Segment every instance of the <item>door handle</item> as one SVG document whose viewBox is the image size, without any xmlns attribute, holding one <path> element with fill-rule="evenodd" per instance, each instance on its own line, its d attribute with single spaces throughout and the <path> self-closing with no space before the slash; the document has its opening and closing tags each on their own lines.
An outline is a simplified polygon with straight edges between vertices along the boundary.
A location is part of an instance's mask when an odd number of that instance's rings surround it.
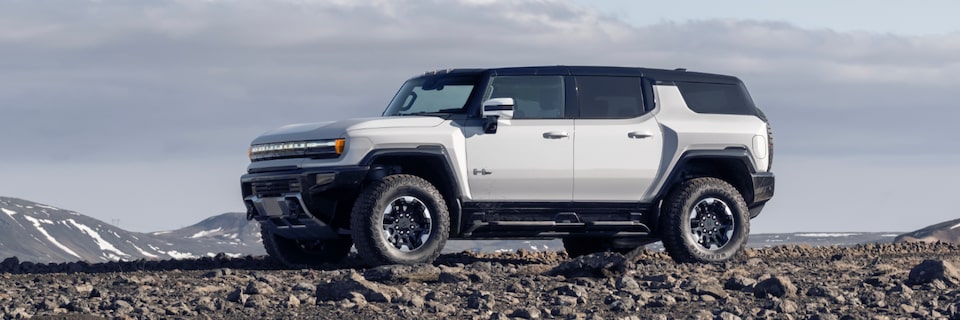
<svg viewBox="0 0 960 320">
<path fill-rule="evenodd" d="M 634 131 L 635 132 L 631 132 L 627 133 L 628 138 L 636 139 L 640 139 L 651 138 L 652 134 L 644 132 Z"/>
<path fill-rule="evenodd" d="M 547 139 L 557 139 L 566 138 L 569 136 L 566 132 L 560 131 L 551 131 L 549 132 L 543 133 L 543 137 Z"/>
</svg>

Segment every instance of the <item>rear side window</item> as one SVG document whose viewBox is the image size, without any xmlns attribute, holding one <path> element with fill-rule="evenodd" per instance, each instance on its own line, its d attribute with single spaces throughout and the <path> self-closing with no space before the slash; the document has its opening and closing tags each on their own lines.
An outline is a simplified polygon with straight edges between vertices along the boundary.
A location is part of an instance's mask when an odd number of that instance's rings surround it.
<svg viewBox="0 0 960 320">
<path fill-rule="evenodd" d="M 576 80 L 580 109 L 580 118 L 589 119 L 624 119 L 636 117 L 644 113 L 641 78 L 637 77 L 578 76 Z"/>
<path fill-rule="evenodd" d="M 686 82 L 676 82 L 681 94 L 689 108 L 693 111 L 699 113 L 726 114 L 753 115 L 757 115 L 757 109 L 743 86 L 739 84 L 724 84 L 708 83 Z"/>
</svg>

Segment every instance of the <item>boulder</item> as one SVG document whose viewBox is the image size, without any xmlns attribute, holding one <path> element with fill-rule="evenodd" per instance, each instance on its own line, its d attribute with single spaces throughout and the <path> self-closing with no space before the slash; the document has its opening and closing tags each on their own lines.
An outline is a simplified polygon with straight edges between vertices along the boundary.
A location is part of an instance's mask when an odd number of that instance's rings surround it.
<svg viewBox="0 0 960 320">
<path fill-rule="evenodd" d="M 754 288 L 754 295 L 759 298 L 774 297 L 782 298 L 796 295 L 797 288 L 787 276 L 773 276 L 757 283 Z"/>
<path fill-rule="evenodd" d="M 952 264 L 946 261 L 940 260 L 925 260 L 912 268 L 908 277 L 907 284 L 916 285 L 931 283 L 935 280 L 940 280 L 947 284 L 955 286 L 960 284 L 960 274 Z"/>
<path fill-rule="evenodd" d="M 352 291 L 361 294 L 367 301 L 382 302 L 390 302 L 394 299 L 402 294 L 400 290 L 391 286 L 366 280 L 363 276 L 351 270 L 346 276 L 317 285 L 316 296 L 318 300 L 323 301 L 349 299 L 353 298 Z"/>
</svg>

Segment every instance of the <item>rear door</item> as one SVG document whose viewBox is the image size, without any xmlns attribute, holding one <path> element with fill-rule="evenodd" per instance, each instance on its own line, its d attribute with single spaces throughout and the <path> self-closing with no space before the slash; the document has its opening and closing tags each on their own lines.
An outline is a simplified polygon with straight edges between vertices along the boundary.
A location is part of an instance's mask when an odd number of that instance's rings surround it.
<svg viewBox="0 0 960 320">
<path fill-rule="evenodd" d="M 580 114 L 575 121 L 576 139 L 574 143 L 574 202 L 633 202 L 642 200 L 642 196 L 651 186 L 657 174 L 660 164 L 663 145 L 663 135 L 655 118 L 644 107 L 641 78 L 621 76 L 575 76 Z"/>
</svg>

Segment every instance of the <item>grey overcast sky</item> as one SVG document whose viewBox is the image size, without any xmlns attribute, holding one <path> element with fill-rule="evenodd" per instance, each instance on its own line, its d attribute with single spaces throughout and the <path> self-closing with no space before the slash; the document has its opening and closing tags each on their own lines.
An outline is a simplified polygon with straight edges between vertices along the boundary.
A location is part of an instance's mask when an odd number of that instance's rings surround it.
<svg viewBox="0 0 960 320">
<path fill-rule="evenodd" d="M 955 139 L 960 91 L 960 26 L 950 14 L 960 11 L 953 1 L 806 1 L 799 5 L 766 1 L 680 1 L 645 3 L 544 0 L 377 1 L 41 1 L 0 0 L 0 195 L 17 197 L 74 210 L 137 232 L 180 228 L 217 213 L 243 210 L 237 181 L 245 169 L 247 144 L 255 135 L 285 124 L 379 115 L 402 81 L 423 71 L 453 67 L 483 67 L 533 65 L 612 65 L 675 68 L 731 74 L 741 77 L 773 123 L 776 139 L 777 196 L 753 223 L 752 232 L 835 231 L 907 231 L 958 217 L 954 181 L 960 174 L 960 139 Z"/>
</svg>

